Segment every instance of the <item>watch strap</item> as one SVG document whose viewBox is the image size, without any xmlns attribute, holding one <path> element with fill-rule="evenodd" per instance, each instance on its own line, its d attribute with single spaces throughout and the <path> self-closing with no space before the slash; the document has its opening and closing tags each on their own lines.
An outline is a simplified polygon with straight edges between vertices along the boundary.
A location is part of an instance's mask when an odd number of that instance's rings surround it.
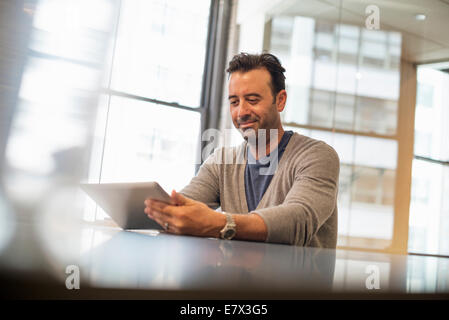
<svg viewBox="0 0 449 320">
<path fill-rule="evenodd" d="M 229 239 L 229 240 L 233 238 L 236 232 L 236 225 L 231 213 L 222 212 L 225 214 L 226 218 L 226 223 L 222 230 L 220 232 L 220 237 L 223 239 Z M 229 233 L 231 233 L 231 236 L 225 236 Z"/>
</svg>

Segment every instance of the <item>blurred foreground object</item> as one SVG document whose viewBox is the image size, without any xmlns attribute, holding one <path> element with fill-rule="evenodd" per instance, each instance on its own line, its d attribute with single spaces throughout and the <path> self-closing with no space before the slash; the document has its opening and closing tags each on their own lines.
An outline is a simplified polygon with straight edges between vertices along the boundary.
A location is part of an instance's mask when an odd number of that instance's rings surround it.
<svg viewBox="0 0 449 320">
<path fill-rule="evenodd" d="M 89 1 L 42 0 L 38 1 L 0 1 L 0 161 L 1 167 L 0 234 L 0 270 L 4 275 L 16 275 L 19 271 L 32 270 L 43 270 L 51 274 L 50 266 L 63 257 L 53 255 L 46 242 L 50 234 L 53 240 L 77 235 L 65 232 L 69 229 L 76 231 L 76 225 L 82 218 L 82 203 L 78 183 L 87 175 L 91 144 L 102 77 L 106 67 L 107 55 L 116 14 L 117 1 L 99 0 Z"/>
</svg>

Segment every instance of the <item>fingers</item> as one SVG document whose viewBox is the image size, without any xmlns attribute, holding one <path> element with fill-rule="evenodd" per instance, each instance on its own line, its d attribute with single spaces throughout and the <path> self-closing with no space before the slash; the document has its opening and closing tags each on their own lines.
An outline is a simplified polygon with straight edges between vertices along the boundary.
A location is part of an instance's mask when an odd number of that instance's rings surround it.
<svg viewBox="0 0 449 320">
<path fill-rule="evenodd" d="M 166 230 L 164 231 L 169 231 L 168 232 L 170 231 L 170 227 L 167 228 L 169 229 L 167 230 L 166 225 L 166 223 L 170 226 L 170 223 L 168 217 L 165 216 L 159 212 L 153 210 L 152 213 L 151 218 L 154 220 Z"/>
<path fill-rule="evenodd" d="M 165 229 L 166 232 L 172 233 L 179 234 L 179 230 L 176 226 L 174 217 L 170 213 L 170 209 L 169 211 L 170 206 L 165 203 L 154 200 L 148 199 L 144 202 L 146 207 L 145 207 L 144 211 L 150 219 L 154 220 Z M 168 222 L 168 229 L 165 227 Z"/>
<path fill-rule="evenodd" d="M 175 205 L 183 205 L 185 204 L 185 200 L 183 196 L 175 191 L 174 189 L 171 194 L 172 201 L 173 201 Z"/>
<path fill-rule="evenodd" d="M 164 213 L 168 215 L 172 215 L 173 211 L 171 207 L 173 207 L 172 206 L 160 201 L 150 199 L 146 199 L 144 203 L 147 209 L 148 208 L 150 212 L 151 215 L 151 211 L 154 210 Z"/>
<path fill-rule="evenodd" d="M 192 200 L 173 190 L 171 196 L 172 200 L 175 204 L 176 205 L 180 206 L 181 205 L 185 205 L 189 204 Z"/>
<path fill-rule="evenodd" d="M 182 195 L 173 190 L 171 197 L 173 204 L 167 204 L 167 203 L 148 198 L 145 201 L 145 208 L 144 210 L 148 217 L 154 220 L 164 227 L 167 222 L 169 224 L 169 228 L 168 232 L 178 234 L 185 233 L 186 227 L 185 218 L 189 211 L 197 202 Z"/>
<path fill-rule="evenodd" d="M 161 206 L 156 203 L 157 201 L 149 199 L 146 199 L 144 203 L 145 204 L 145 208 L 144 211 L 149 217 L 154 219 L 154 212 L 157 211 L 161 213 L 162 213 L 162 209 Z"/>
<path fill-rule="evenodd" d="M 166 232 L 171 233 L 179 234 L 179 231 L 174 222 L 173 218 L 167 215 L 156 210 L 150 210 L 149 208 L 145 208 L 145 212 L 149 218 L 154 220 L 155 221 L 161 226 L 163 227 Z"/>
</svg>

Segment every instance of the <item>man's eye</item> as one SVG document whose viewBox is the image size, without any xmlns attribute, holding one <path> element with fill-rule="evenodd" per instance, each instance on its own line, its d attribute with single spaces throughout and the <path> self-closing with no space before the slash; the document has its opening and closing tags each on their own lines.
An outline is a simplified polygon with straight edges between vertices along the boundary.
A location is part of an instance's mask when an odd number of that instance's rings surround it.
<svg viewBox="0 0 449 320">
<path fill-rule="evenodd" d="M 256 99 L 248 99 L 248 102 L 252 104 L 254 104 L 258 103 L 258 100 Z"/>
<path fill-rule="evenodd" d="M 230 101 L 230 104 L 234 106 L 238 104 L 238 101 L 236 100 L 232 101 Z"/>
</svg>

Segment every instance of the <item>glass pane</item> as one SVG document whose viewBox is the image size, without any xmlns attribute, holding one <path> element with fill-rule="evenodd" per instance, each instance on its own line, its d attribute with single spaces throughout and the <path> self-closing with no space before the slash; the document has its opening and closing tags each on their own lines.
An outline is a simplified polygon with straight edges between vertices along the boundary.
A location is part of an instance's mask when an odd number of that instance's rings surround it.
<svg viewBox="0 0 449 320">
<path fill-rule="evenodd" d="M 311 109 L 309 123 L 313 125 L 324 127 L 332 127 L 332 123 L 333 117 L 332 118 L 333 110 L 333 104 L 334 96 L 333 92 L 328 91 L 324 90 L 311 90 L 311 103 L 310 107 Z"/>
<path fill-rule="evenodd" d="M 394 217 L 394 196 L 397 141 L 392 140 L 346 135 L 336 135 L 333 146 L 340 155 L 342 169 L 340 174 L 339 205 L 339 225 L 340 245 L 363 246 L 375 248 L 384 248 L 390 244 L 392 236 Z M 357 242 L 348 242 L 347 236 L 364 240 Z"/>
<path fill-rule="evenodd" d="M 169 191 L 173 189 L 179 189 L 185 186 L 194 175 L 199 137 L 200 123 L 200 113 L 189 111 L 118 97 L 112 97 L 109 113 L 103 163 L 101 173 L 101 183 L 115 182 L 157 181 Z"/>
<path fill-rule="evenodd" d="M 375 68 L 380 68 L 384 66 L 384 59 L 386 55 L 386 42 L 382 42 L 362 41 L 362 52 L 363 62 L 365 65 L 369 65 Z"/>
<path fill-rule="evenodd" d="M 286 17 L 282 19 L 276 19 L 272 21 L 272 41 L 271 46 L 278 52 L 280 56 L 289 55 L 290 51 L 294 20 L 292 17 Z"/>
<path fill-rule="evenodd" d="M 116 90 L 147 97 L 194 107 L 199 107 L 205 57 L 210 1 L 204 0 L 191 2 L 178 0 L 123 0 L 121 8 L 112 79 L 112 88 Z"/>
<path fill-rule="evenodd" d="M 449 279 L 447 271 L 449 268 L 449 259 L 440 257 L 428 257 L 409 255 L 407 265 L 407 292 L 412 293 L 422 293 L 447 292 L 449 289 Z"/>
<path fill-rule="evenodd" d="M 335 127 L 348 130 L 353 130 L 354 122 L 354 113 L 356 100 L 354 95 L 346 94 L 342 93 L 338 93 L 336 97 L 336 102 L 335 123 Z"/>
<path fill-rule="evenodd" d="M 34 28 L 30 38 L 29 48 L 34 51 L 92 65 L 101 65 L 104 60 L 104 52 L 109 40 L 105 38 L 110 36 L 110 29 L 114 16 L 114 7 L 112 1 L 102 0 L 97 0 L 93 1 L 83 0 L 74 1 L 66 0 L 40 0 L 34 15 L 33 24 Z"/>
<path fill-rule="evenodd" d="M 412 189 L 410 209 L 409 240 L 409 251 L 417 253 L 438 254 L 449 255 L 449 242 L 447 236 L 449 232 L 449 193 L 449 167 L 421 160 L 414 160 L 412 171 Z"/>
<path fill-rule="evenodd" d="M 317 18 L 275 15 L 272 20 L 270 43 L 270 51 L 279 56 L 286 67 L 286 82 L 289 98 L 283 121 L 316 126 L 390 135 L 396 134 L 399 91 L 399 71 L 401 35 L 395 32 L 377 30 L 373 31 L 365 30 L 360 26 L 330 22 Z"/>
<path fill-rule="evenodd" d="M 351 185 L 352 183 L 352 191 L 349 234 L 354 237 L 385 239 L 390 240 L 392 237 L 394 207 L 393 209 L 394 183 L 394 170 L 379 169 L 355 166 L 353 171 Z"/>
<path fill-rule="evenodd" d="M 417 74 L 418 80 L 417 101 L 415 119 L 415 138 L 414 151 L 415 155 L 422 156 L 444 161 L 449 161 L 449 131 L 449 74 L 444 72 L 426 67 L 420 67 Z"/>
<path fill-rule="evenodd" d="M 449 166 L 438 163 L 414 159 L 412 170 L 412 190 L 410 207 L 409 236 L 408 248 L 410 252 L 449 255 L 449 243 L 448 239 L 449 229 L 449 174 Z M 449 111 L 449 75 L 445 72 L 435 69 L 431 66 L 420 66 L 417 71 L 418 83 L 416 104 L 415 127 L 414 154 L 436 160 L 447 161 L 449 160 Z"/>
<path fill-rule="evenodd" d="M 358 131 L 393 135 L 395 132 L 397 124 L 397 101 L 393 100 L 381 99 L 366 97 L 358 97 L 357 102 L 357 107 L 355 129 Z"/>
</svg>

